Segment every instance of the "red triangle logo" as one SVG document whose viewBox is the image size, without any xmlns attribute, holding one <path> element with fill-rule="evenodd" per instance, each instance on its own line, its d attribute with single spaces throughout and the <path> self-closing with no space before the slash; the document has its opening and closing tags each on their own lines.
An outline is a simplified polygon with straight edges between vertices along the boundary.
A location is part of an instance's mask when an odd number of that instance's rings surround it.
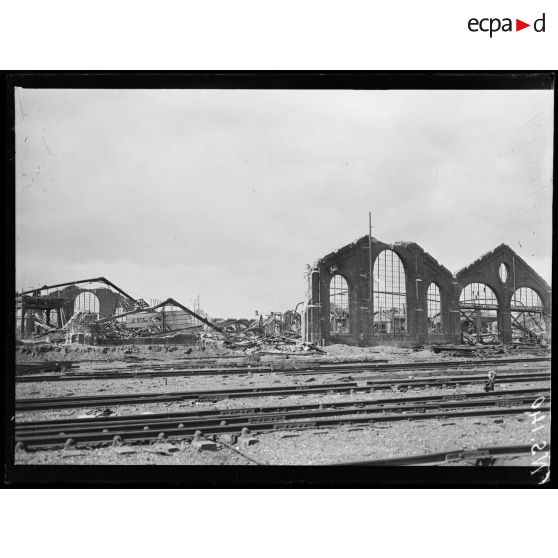
<svg viewBox="0 0 558 558">
<path fill-rule="evenodd" d="M 519 31 L 526 28 L 530 26 L 531 25 L 522 21 L 523 20 L 516 19 L 516 31 Z"/>
</svg>

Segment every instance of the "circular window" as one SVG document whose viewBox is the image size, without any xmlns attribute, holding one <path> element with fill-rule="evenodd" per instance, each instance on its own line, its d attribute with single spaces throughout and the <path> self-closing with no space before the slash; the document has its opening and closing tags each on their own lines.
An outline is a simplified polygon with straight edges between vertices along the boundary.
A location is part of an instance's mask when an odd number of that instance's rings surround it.
<svg viewBox="0 0 558 558">
<path fill-rule="evenodd" d="M 507 283 L 509 276 L 509 269 L 507 265 L 508 264 L 506 264 L 502 262 L 499 267 L 499 272 L 498 270 L 499 277 L 502 283 L 505 284 Z"/>
</svg>

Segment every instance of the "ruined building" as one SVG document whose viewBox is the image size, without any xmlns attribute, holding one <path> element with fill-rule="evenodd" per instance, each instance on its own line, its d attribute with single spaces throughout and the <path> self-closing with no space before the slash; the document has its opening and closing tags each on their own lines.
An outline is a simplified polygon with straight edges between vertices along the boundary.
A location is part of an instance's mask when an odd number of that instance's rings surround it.
<svg viewBox="0 0 558 558">
<path fill-rule="evenodd" d="M 136 307 L 137 301 L 105 278 L 101 277 L 93 279 L 44 287 L 16 295 L 16 309 L 17 337 L 30 338 L 34 332 L 45 331 L 63 327 L 77 312 L 87 312 L 102 318 L 109 316 L 118 311 L 124 312 Z"/>
<path fill-rule="evenodd" d="M 527 263 L 504 243 L 454 275 L 414 242 L 400 242 L 390 245 L 366 236 L 325 256 L 307 269 L 307 293 L 302 328 L 303 340 L 326 345 L 338 343 L 365 346 L 380 345 L 412 346 L 416 345 L 469 342 L 474 343 L 548 343 L 551 337 L 551 288 Z"/>
<path fill-rule="evenodd" d="M 163 342 L 159 337 L 165 337 L 164 342 L 169 342 L 168 336 L 182 331 L 180 339 L 175 336 L 169 341 L 194 342 L 194 338 L 186 334 L 201 328 L 202 323 L 221 331 L 203 317 L 170 298 L 163 301 L 152 301 L 151 306 L 143 299 L 135 299 L 104 277 L 100 277 L 42 287 L 16 294 L 16 340 L 30 339 L 57 342 L 65 338 L 67 343 L 108 344 L 120 344 L 124 343 L 145 344 Z"/>
</svg>

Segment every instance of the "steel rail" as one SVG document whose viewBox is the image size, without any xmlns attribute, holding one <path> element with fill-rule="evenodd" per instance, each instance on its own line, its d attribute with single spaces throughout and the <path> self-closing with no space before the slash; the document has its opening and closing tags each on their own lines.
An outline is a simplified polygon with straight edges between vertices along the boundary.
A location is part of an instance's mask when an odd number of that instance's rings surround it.
<svg viewBox="0 0 558 558">
<path fill-rule="evenodd" d="M 301 370 L 311 370 L 331 368 L 355 368 L 373 366 L 378 366 L 386 369 L 390 368 L 413 367 L 411 368 L 425 367 L 429 368 L 442 367 L 509 364 L 550 362 L 550 357 L 517 357 L 513 358 L 483 359 L 469 359 L 437 361 L 423 361 L 411 363 L 390 362 L 386 359 L 365 360 L 340 363 L 336 362 L 314 363 L 303 362 L 304 366 Z M 126 362 L 123 367 L 117 367 L 99 368 L 98 371 L 113 372 L 127 371 L 131 368 L 135 370 L 175 370 L 179 367 L 185 367 L 184 370 L 190 370 L 189 363 L 196 364 L 200 361 L 208 362 L 231 359 L 249 359 L 250 355 L 218 355 L 202 357 L 186 357 L 170 361 L 162 361 L 162 359 L 153 359 L 159 361 L 154 363 L 136 362 Z M 15 365 L 24 367 L 28 365 L 47 366 L 55 362 L 70 365 L 75 368 L 87 363 L 106 364 L 101 361 L 46 361 L 42 363 L 35 361 L 30 363 L 20 362 Z M 274 367 L 274 363 L 270 362 L 268 366 L 254 367 L 250 365 L 238 365 L 232 362 L 220 370 L 227 370 L 231 367 L 249 370 L 267 370 Z M 285 356 L 312 356 L 307 353 L 288 354 Z M 207 366 L 200 369 L 207 369 Z"/>
<path fill-rule="evenodd" d="M 171 416 L 190 416 L 194 417 L 209 416 L 221 416 L 225 414 L 235 414 L 239 415 L 260 412 L 280 412 L 294 410 L 333 409 L 355 406 L 407 403 L 436 402 L 453 401 L 475 399 L 479 400 L 497 397 L 512 397 L 548 393 L 549 387 L 532 388 L 499 392 L 479 392 L 444 395 L 435 395 L 377 399 L 372 400 L 342 401 L 311 403 L 302 402 L 291 405 L 270 405 L 254 407 L 246 407 L 223 409 L 199 409 L 188 411 L 181 411 L 177 413 L 168 413 L 149 414 L 149 420 L 165 419 Z M 105 416 L 101 417 L 73 418 L 60 418 L 40 421 L 40 425 L 63 425 L 68 423 L 99 424 L 110 424 L 122 420 L 122 416 Z M 145 415 L 127 415 L 124 419 L 128 421 L 135 420 L 140 421 L 145 420 Z M 35 422 L 17 422 L 18 426 L 24 427 Z"/>
<path fill-rule="evenodd" d="M 236 375 L 241 376 L 274 373 L 285 376 L 291 376 L 349 374 L 360 374 L 376 372 L 376 377 L 382 377 L 381 370 L 373 370 L 360 368 L 349 369 L 314 370 L 301 370 L 291 369 L 285 370 L 277 369 L 232 371 L 228 368 L 226 371 L 200 370 L 156 371 L 134 372 L 101 373 L 97 372 L 79 374 L 65 373 L 48 375 L 44 374 L 36 375 L 16 375 L 16 382 L 21 383 L 70 381 L 106 380 L 119 379 L 147 379 L 173 377 L 226 376 Z M 470 372 L 489 369 L 494 370 L 494 366 L 486 365 L 487 366 L 465 367 L 457 368 L 449 367 L 445 371 L 450 373 L 463 374 Z M 520 372 L 528 370 L 533 372 L 537 372 L 550 369 L 550 367 L 539 367 L 535 368 L 507 368 L 499 371 L 504 372 Z M 408 375 L 418 370 L 407 368 L 397 368 L 391 374 Z M 442 373 L 444 369 L 420 369 L 421 373 L 429 374 Z"/>
<path fill-rule="evenodd" d="M 52 361 L 40 363 L 35 362 L 25 363 L 17 363 L 15 366 L 15 371 L 16 375 L 42 371 L 47 372 L 60 371 L 67 369 L 76 368 L 76 365 L 71 361 Z"/>
<path fill-rule="evenodd" d="M 464 377 L 423 378 L 334 383 L 311 386 L 294 385 L 277 387 L 234 388 L 230 389 L 163 393 L 149 393 L 121 394 L 102 396 L 90 396 L 60 397 L 16 399 L 15 405 L 16 411 L 45 410 L 82 407 L 152 403 L 163 403 L 187 400 L 214 400 L 252 397 L 323 394 L 328 392 L 343 393 L 370 391 L 382 391 L 389 390 L 395 387 L 401 389 L 433 387 L 451 388 L 461 385 L 477 384 L 486 382 L 486 377 L 481 375 Z M 497 378 L 497 384 L 525 382 L 538 382 L 550 380 L 550 374 L 517 374 L 508 376 L 501 376 Z"/>
<path fill-rule="evenodd" d="M 229 369 L 211 370 L 195 370 L 191 371 L 179 370 L 134 371 L 116 375 L 106 374 L 98 377 L 97 379 L 163 377 L 230 376 L 249 376 L 274 374 L 282 376 L 300 376 L 341 375 L 348 376 L 355 374 L 382 377 L 407 376 L 419 374 L 429 375 L 438 374 L 459 374 L 481 372 L 493 369 L 496 373 L 544 371 L 550 370 L 550 364 L 543 363 L 526 366 L 496 366 L 492 365 L 460 366 L 451 366 L 428 368 L 420 368 L 400 367 L 387 370 L 365 367 L 317 369 L 310 368 L 300 369 L 293 368 L 285 369 L 272 368 L 265 370 L 257 369 L 233 370 Z M 95 379 L 84 373 L 78 379 Z M 63 376 L 74 377 L 70 370 Z"/>
<path fill-rule="evenodd" d="M 302 420 L 286 420 L 280 417 L 276 420 L 257 422 L 243 421 L 233 424 L 224 424 L 215 420 L 211 422 L 195 421 L 188 423 L 181 423 L 173 427 L 168 426 L 150 429 L 148 420 L 134 430 L 115 429 L 111 431 L 106 428 L 92 432 L 59 432 L 55 434 L 16 436 L 16 442 L 27 449 L 67 446 L 85 444 L 100 444 L 114 442 L 138 443 L 165 439 L 169 440 L 190 439 L 200 430 L 204 436 L 226 434 L 241 435 L 244 429 L 254 432 L 264 432 L 282 430 L 298 430 L 357 424 L 362 425 L 405 420 L 412 421 L 444 418 L 483 417 L 491 417 L 511 415 L 520 415 L 532 412 L 531 405 L 516 407 L 507 407 L 499 406 L 481 409 L 452 410 L 448 409 L 410 413 L 399 412 L 394 414 L 383 413 L 315 418 Z M 541 406 L 537 410 L 545 413 L 550 410 L 550 406 Z"/>
<path fill-rule="evenodd" d="M 148 423 L 152 426 L 162 427 L 189 421 L 211 421 L 216 422 L 261 421 L 266 418 L 298 417 L 302 418 L 369 413 L 373 411 L 379 412 L 416 410 L 421 411 L 431 408 L 452 408 L 507 405 L 511 402 L 515 404 L 529 404 L 538 398 L 543 397 L 544 402 L 550 402 L 549 389 L 528 389 L 491 394 L 479 393 L 445 396 L 401 398 L 315 404 L 228 409 L 216 410 L 217 409 L 150 415 L 136 415 L 73 419 L 57 419 L 45 421 L 16 423 L 16 435 L 58 430 L 67 433 L 71 431 L 94 431 L 105 428 L 110 429 L 134 429 L 139 424 Z"/>
<path fill-rule="evenodd" d="M 521 374 L 545 374 L 550 372 L 550 366 L 531 368 L 499 368 L 489 367 L 483 368 L 479 367 L 475 368 L 438 370 L 440 369 L 415 371 L 411 370 L 402 370 L 394 371 L 388 374 L 380 372 L 371 373 L 367 370 L 353 370 L 351 374 L 344 375 L 337 380 L 348 381 L 357 378 L 361 380 L 381 380 L 385 382 L 390 380 L 420 378 L 442 379 L 450 377 L 442 374 L 447 373 L 454 377 L 461 376 L 465 377 L 475 373 L 484 373 L 490 370 L 496 373 L 497 377 L 510 376 Z M 59 381 L 70 381 L 111 380 L 115 379 L 126 380 L 153 380 L 159 378 L 168 378 L 171 374 L 153 374 L 146 372 L 145 373 L 131 374 L 114 376 L 108 375 L 100 377 L 95 376 L 57 375 L 53 377 L 47 376 L 27 376 L 15 379 L 20 383 L 25 383 Z M 312 374 L 308 372 L 297 373 L 291 371 L 279 375 L 286 376 L 307 376 Z M 194 378 L 199 375 L 187 375 L 180 373 L 179 376 Z M 332 371 L 330 375 L 339 375 Z M 224 379 L 230 374 L 223 374 Z M 420 376 L 413 375 L 416 373 L 420 374 Z M 321 375 L 319 372 L 316 376 Z"/>
<path fill-rule="evenodd" d="M 491 359 L 452 361 L 435 361 L 411 363 L 391 363 L 386 359 L 379 359 L 364 361 L 354 361 L 341 363 L 335 362 L 309 362 L 306 357 L 300 368 L 285 369 L 292 370 L 310 371 L 332 369 L 357 369 L 369 366 L 388 369 L 393 368 L 413 368 L 424 367 L 428 368 L 443 367 L 469 367 L 489 365 L 500 365 L 524 363 L 550 363 L 549 357 L 542 357 L 526 358 L 522 357 L 515 359 Z M 259 371 L 266 372 L 270 370 L 276 371 L 277 361 L 271 361 L 260 366 L 256 367 L 249 364 L 233 362 L 219 368 L 210 368 L 206 366 L 195 368 L 189 365 L 201 365 L 204 361 L 211 365 L 215 361 L 231 359 L 249 359 L 247 355 L 229 355 L 231 356 L 201 357 L 182 358 L 177 361 L 149 363 L 137 362 L 127 363 L 122 367 L 116 367 L 98 368 L 98 372 L 152 371 L 177 371 L 206 370 L 215 371 L 220 370 L 227 371 L 232 368 L 241 371 Z M 280 355 L 278 352 L 275 356 L 308 357 L 308 353 Z"/>
<path fill-rule="evenodd" d="M 318 362 L 314 368 L 339 367 L 348 367 L 372 366 L 379 365 L 384 368 L 403 367 L 419 367 L 424 366 L 429 367 L 458 365 L 472 365 L 508 363 L 511 364 L 530 362 L 550 362 L 551 357 L 541 356 L 535 357 L 523 357 L 480 359 L 421 361 L 408 363 L 396 362 L 390 362 L 386 359 L 362 360 L 342 363 L 336 362 Z M 159 362 L 153 365 L 142 363 L 127 363 L 127 367 L 142 368 L 173 368 L 180 364 L 184 364 L 189 361 L 202 360 L 212 360 L 234 358 L 250 358 L 250 355 L 223 355 L 225 356 L 205 357 L 186 357 L 173 362 Z M 277 353 L 278 356 L 287 356 L 291 357 L 302 356 L 311 356 L 306 353 L 286 353 L 282 355 Z"/>
<path fill-rule="evenodd" d="M 550 362 L 549 359 L 520 359 L 514 362 L 507 360 L 468 362 L 449 362 L 445 361 L 437 362 L 406 364 L 363 364 L 359 366 L 349 366 L 343 365 L 280 369 L 272 367 L 259 367 L 255 368 L 247 367 L 180 369 L 163 369 L 134 371 L 118 370 L 95 370 L 91 372 L 56 374 L 23 375 L 16 377 L 16 382 L 57 381 L 71 381 L 97 379 L 111 379 L 186 376 L 223 375 L 242 375 L 268 373 L 275 373 L 285 375 L 307 375 L 394 371 L 403 372 L 409 371 L 446 369 L 447 370 L 474 368 L 482 368 L 529 362 L 537 364 Z"/>
<path fill-rule="evenodd" d="M 331 466 L 401 466 L 424 465 L 432 465 L 446 463 L 454 463 L 470 459 L 475 459 L 477 465 L 484 465 L 488 459 L 492 463 L 495 458 L 502 457 L 522 455 L 526 454 L 531 455 L 532 449 L 532 445 L 522 445 L 520 446 L 500 446 L 486 447 L 469 450 L 461 449 L 455 449 L 436 453 L 407 456 L 382 459 L 347 462 L 329 463 L 324 465 Z M 550 444 L 544 450 L 550 452 Z"/>
</svg>

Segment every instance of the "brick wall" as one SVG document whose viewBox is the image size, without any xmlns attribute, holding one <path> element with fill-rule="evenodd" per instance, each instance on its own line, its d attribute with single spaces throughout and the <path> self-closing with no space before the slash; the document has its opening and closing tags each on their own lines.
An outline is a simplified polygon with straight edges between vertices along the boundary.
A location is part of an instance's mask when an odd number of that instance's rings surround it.
<svg viewBox="0 0 558 558">
<path fill-rule="evenodd" d="M 499 329 L 506 344 L 511 341 L 510 301 L 515 288 L 532 287 L 539 295 L 543 303 L 548 333 L 551 325 L 551 288 L 528 265 L 507 246 L 503 245 L 459 272 L 456 276 L 416 244 L 400 242 L 390 245 L 372 238 L 372 247 L 369 251 L 368 237 L 363 237 L 357 241 L 338 250 L 317 261 L 315 265 L 307 270 L 307 296 L 303 324 L 303 338 L 307 341 L 322 344 L 341 343 L 366 346 L 379 344 L 403 346 L 421 345 L 425 343 L 455 343 L 460 341 L 459 297 L 463 288 L 470 282 L 483 282 L 493 289 L 500 302 Z M 370 283 L 370 255 L 373 265 L 382 250 L 393 250 L 399 257 L 405 270 L 406 278 L 407 330 L 404 334 L 378 334 L 373 331 L 373 308 L 369 301 Z M 348 283 L 349 333 L 332 335 L 330 331 L 330 281 L 335 274 L 342 275 Z M 441 301 L 441 332 L 434 334 L 428 332 L 427 299 L 428 286 L 433 282 L 439 286 Z M 503 261 L 509 268 L 509 277 L 505 284 L 499 279 L 498 268 Z"/>
</svg>

